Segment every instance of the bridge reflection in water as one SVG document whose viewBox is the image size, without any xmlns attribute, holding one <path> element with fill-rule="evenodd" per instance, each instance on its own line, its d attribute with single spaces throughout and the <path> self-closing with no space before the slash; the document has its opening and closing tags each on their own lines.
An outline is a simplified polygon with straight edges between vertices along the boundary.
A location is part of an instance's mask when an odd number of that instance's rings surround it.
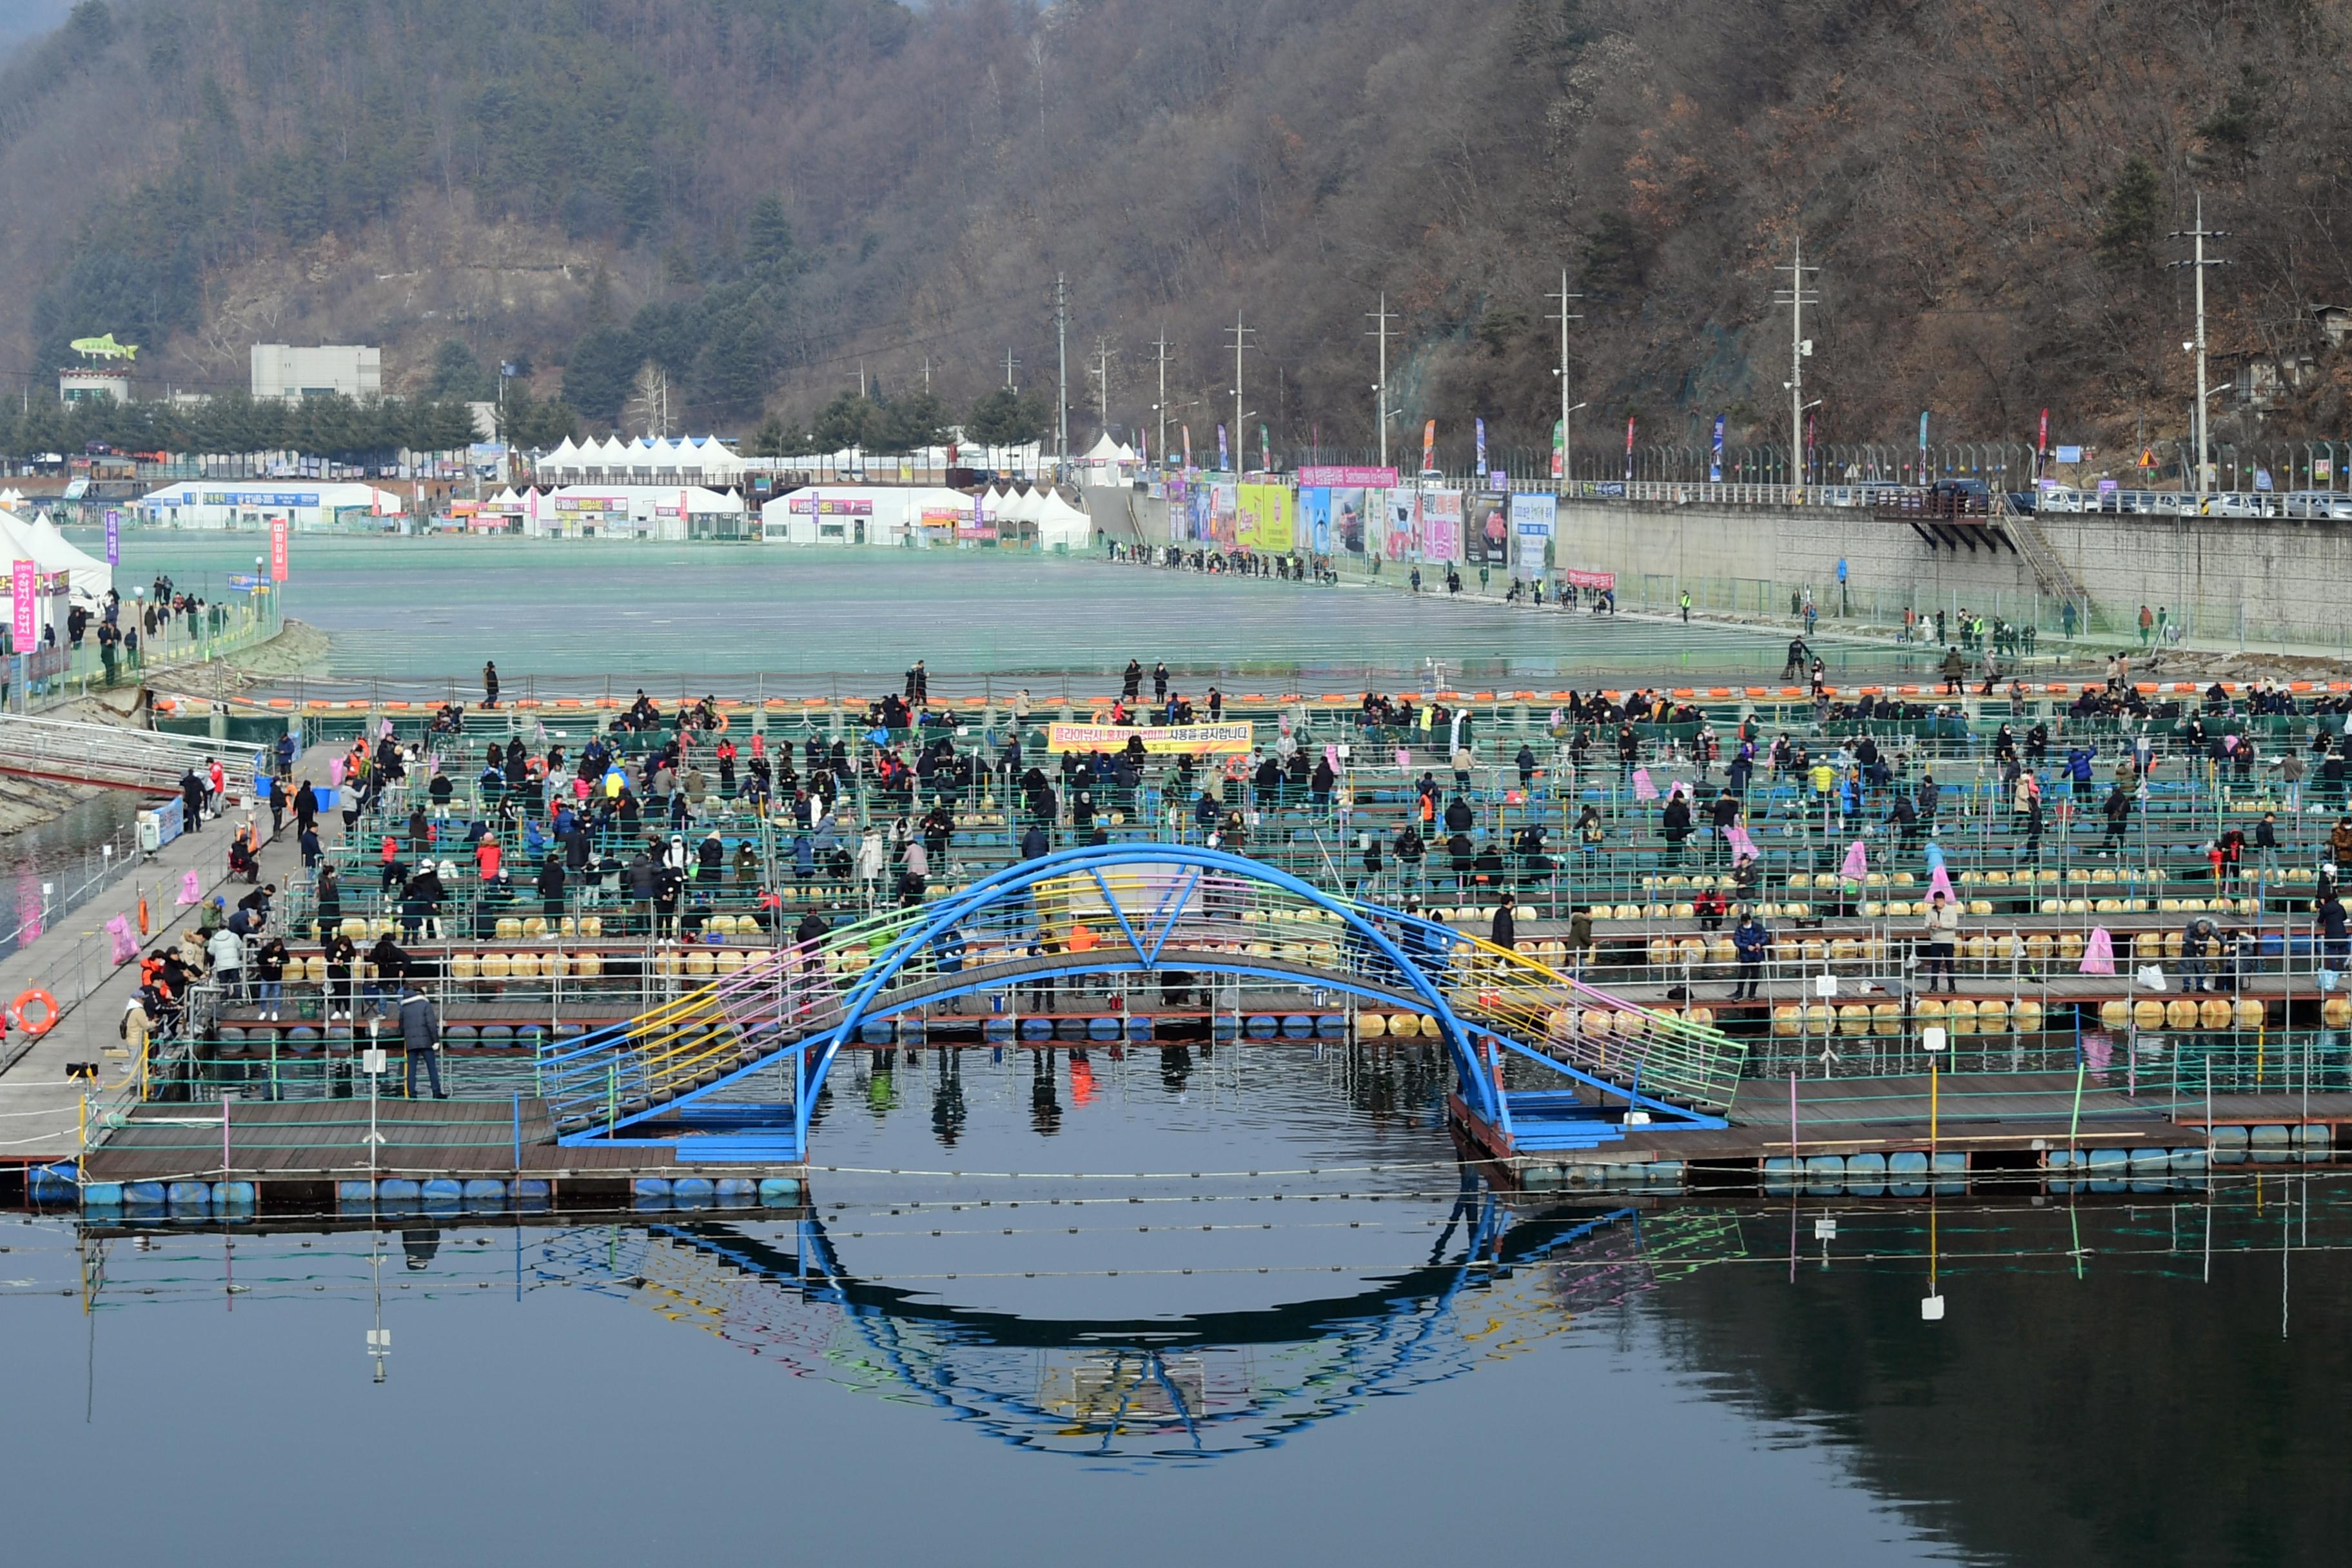
<svg viewBox="0 0 2352 1568">
<path fill-rule="evenodd" d="M 1578 1316 L 1650 1288 L 1682 1258 L 1718 1254 L 1738 1226 L 1729 1215 L 1697 1210 L 1643 1215 L 1630 1206 L 1582 1205 L 1519 1212 L 1475 1182 L 1467 1182 L 1419 1262 L 1398 1272 L 1359 1274 L 1348 1292 L 1256 1308 L 1162 1317 L 1059 1319 L 957 1305 L 939 1294 L 860 1277 L 822 1219 L 813 1215 L 790 1227 L 684 1220 L 570 1231 L 540 1247 L 541 1273 L 624 1290 L 673 1320 L 699 1327 L 791 1372 L 929 1405 L 1018 1448 L 1127 1461 L 1197 1460 L 1268 1447 L 1367 1401 L 1461 1375 L 1570 1327 Z M 953 1293 L 950 1275 L 923 1283 Z"/>
</svg>

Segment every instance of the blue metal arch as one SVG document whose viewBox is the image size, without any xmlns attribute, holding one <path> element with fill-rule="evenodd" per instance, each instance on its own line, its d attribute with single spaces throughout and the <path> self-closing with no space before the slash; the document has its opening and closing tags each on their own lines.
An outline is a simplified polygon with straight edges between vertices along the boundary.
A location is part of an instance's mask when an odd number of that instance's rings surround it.
<svg viewBox="0 0 2352 1568">
<path fill-rule="evenodd" d="M 793 1110 L 795 1143 L 804 1151 L 814 1101 L 843 1045 L 865 1022 L 875 997 L 939 935 L 997 903 L 1054 879 L 1129 866 L 1184 866 L 1282 890 L 1336 918 L 1382 956 L 1433 1016 L 1463 1084 L 1465 1100 L 1491 1121 L 1503 1114 L 1492 1079 L 1471 1044 L 1470 1032 L 1420 963 L 1407 954 L 1361 908 L 1276 868 L 1224 851 L 1173 843 L 1127 844 L 1070 847 L 1004 868 L 930 906 L 870 965 L 846 1000 L 838 1024 L 798 1050 Z"/>
</svg>

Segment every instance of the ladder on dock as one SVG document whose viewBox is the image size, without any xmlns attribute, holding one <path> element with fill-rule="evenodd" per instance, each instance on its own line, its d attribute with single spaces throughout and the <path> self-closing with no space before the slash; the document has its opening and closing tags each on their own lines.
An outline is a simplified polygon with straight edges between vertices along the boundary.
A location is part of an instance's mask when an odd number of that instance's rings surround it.
<svg viewBox="0 0 2352 1568">
<path fill-rule="evenodd" d="M 182 776 L 192 769 L 202 772 L 216 760 L 232 772 L 247 774 L 256 747 L 220 741 L 166 734 L 149 730 L 27 716 L 11 716 L 0 721 L 0 773 L 80 785 L 93 785 L 156 794 L 176 793 Z"/>
</svg>

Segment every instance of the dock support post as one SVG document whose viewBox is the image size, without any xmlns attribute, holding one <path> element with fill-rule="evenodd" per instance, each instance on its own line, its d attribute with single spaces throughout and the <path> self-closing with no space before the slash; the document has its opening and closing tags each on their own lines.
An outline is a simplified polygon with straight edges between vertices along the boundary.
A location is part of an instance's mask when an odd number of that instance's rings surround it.
<svg viewBox="0 0 2352 1568">
<path fill-rule="evenodd" d="M 2081 1108 L 2087 1058 L 2077 1045 L 2077 1077 L 2074 1093 L 2069 1131 L 2069 1142 L 2070 1159 L 2076 1148 Z"/>
<path fill-rule="evenodd" d="M 1789 1076 L 1790 1143 L 1790 1157 L 1793 1163 L 1798 1152 L 1798 1074 L 1792 1070 Z"/>
<path fill-rule="evenodd" d="M 520 1092 L 513 1093 L 512 1106 L 513 1159 L 514 1171 L 517 1180 L 520 1179 L 520 1161 L 521 1141 L 520 1109 Z"/>
</svg>

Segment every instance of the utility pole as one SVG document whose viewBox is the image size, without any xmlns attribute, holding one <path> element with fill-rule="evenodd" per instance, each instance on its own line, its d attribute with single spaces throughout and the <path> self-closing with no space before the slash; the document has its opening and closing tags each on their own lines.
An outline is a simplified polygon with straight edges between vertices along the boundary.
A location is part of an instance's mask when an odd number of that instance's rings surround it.
<svg viewBox="0 0 2352 1568">
<path fill-rule="evenodd" d="M 1166 381 L 1170 345 L 1163 327 L 1161 334 L 1154 342 L 1158 393 L 1154 409 L 1157 416 L 1158 437 L 1157 451 L 1164 467 L 1167 455 L 1168 408 Z"/>
<path fill-rule="evenodd" d="M 1009 345 L 1005 352 L 1005 388 L 1017 394 L 1018 389 L 1016 377 L 1021 363 Z"/>
<path fill-rule="evenodd" d="M 1055 316 L 1057 334 L 1058 391 L 1056 430 L 1057 452 L 1057 467 L 1066 465 L 1068 449 L 1067 423 L 1068 404 L 1066 373 L 1067 299 L 1065 275 L 1057 273 L 1055 286 Z"/>
<path fill-rule="evenodd" d="M 1555 318 L 1560 326 L 1559 358 L 1555 373 L 1559 382 L 1561 471 L 1558 478 L 1560 493 L 1565 494 L 1571 477 L 1570 454 L 1572 450 L 1570 422 L 1573 410 L 1570 402 L 1570 387 L 1569 374 L 1569 322 L 1583 319 L 1580 313 L 1571 313 L 1570 304 L 1583 298 L 1580 292 L 1570 292 L 1568 268 L 1563 268 L 1560 274 L 1561 288 L 1557 294 L 1547 296 L 1559 300 L 1560 308 Z"/>
<path fill-rule="evenodd" d="M 1803 413 L 1805 405 L 1802 381 L 1802 360 L 1811 354 L 1812 344 L 1801 335 L 1801 311 L 1807 303 L 1818 303 L 1818 296 L 1807 289 L 1807 275 L 1819 273 L 1820 268 L 1804 267 L 1801 260 L 1801 236 L 1794 241 L 1791 264 L 1775 268 L 1791 275 L 1790 286 L 1778 292 L 1775 302 L 1788 304 L 1791 310 L 1791 372 L 1787 386 L 1791 397 L 1790 450 L 1789 470 L 1791 486 L 1803 483 Z"/>
<path fill-rule="evenodd" d="M 2203 271 L 2210 268 L 2230 265 L 2228 260 L 2206 258 L 2204 247 L 2206 239 L 2228 237 L 2228 231 L 2208 231 L 2202 227 L 2201 192 L 2196 199 L 2195 226 L 2189 231 L 2174 231 L 2168 237 L 2192 239 L 2192 259 L 2169 263 L 2173 268 L 2191 268 L 2194 280 L 2195 335 L 2191 347 L 2196 358 L 2196 397 L 2191 433 L 2195 447 L 2194 493 L 2201 499 L 2207 492 L 2209 440 L 2208 390 L 2208 344 Z"/>
<path fill-rule="evenodd" d="M 1389 437 L 1386 376 L 1388 322 L 1396 317 L 1386 310 L 1384 290 L 1380 294 L 1377 311 L 1365 314 L 1376 322 L 1375 328 L 1365 335 L 1375 336 L 1378 345 L 1378 378 L 1375 384 L 1380 467 L 1386 468 L 1389 463 L 1388 445 Z"/>
<path fill-rule="evenodd" d="M 1243 405 L 1243 358 L 1247 338 L 1256 331 L 1244 327 L 1243 314 L 1237 310 L 1235 328 L 1228 330 L 1234 334 L 1234 384 L 1231 391 L 1234 401 L 1234 421 L 1232 436 L 1232 457 L 1236 475 L 1244 470 L 1246 442 L 1242 425 L 1246 416 Z"/>
<path fill-rule="evenodd" d="M 1108 337 L 1098 335 L 1097 348 L 1097 362 L 1096 377 L 1097 384 L 1098 422 L 1107 435 L 1108 431 L 1108 381 L 1109 358 L 1116 357 L 1115 352 L 1109 348 Z"/>
</svg>

